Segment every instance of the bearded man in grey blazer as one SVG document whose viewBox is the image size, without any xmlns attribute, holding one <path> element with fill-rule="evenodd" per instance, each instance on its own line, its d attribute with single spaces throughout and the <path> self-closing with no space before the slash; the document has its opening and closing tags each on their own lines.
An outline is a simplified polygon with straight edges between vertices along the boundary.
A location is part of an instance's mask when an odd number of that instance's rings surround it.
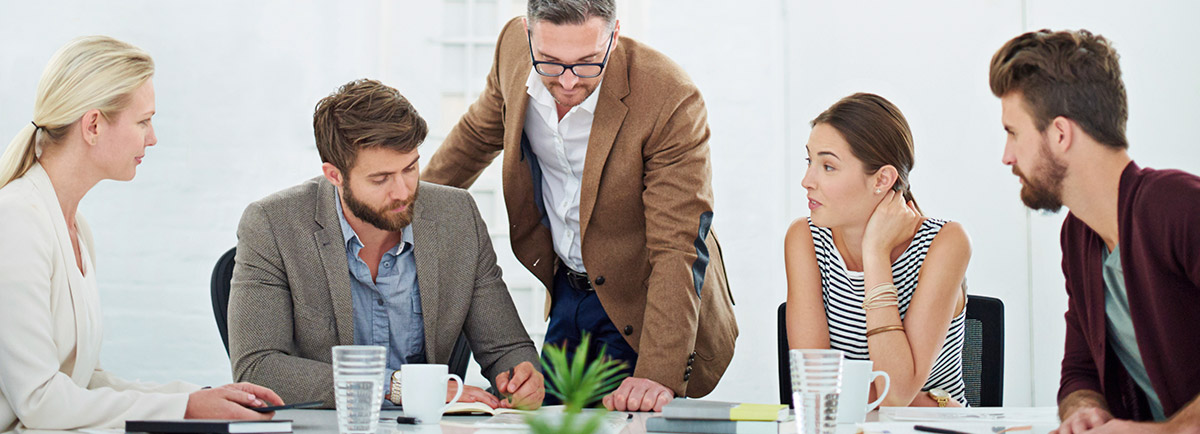
<svg viewBox="0 0 1200 434">
<path fill-rule="evenodd" d="M 406 363 L 447 363 L 459 333 L 465 334 L 484 375 L 508 398 L 503 400 L 477 387 L 467 386 L 460 401 L 479 401 L 494 407 L 538 407 L 544 396 L 544 378 L 535 368 L 539 354 L 523 327 L 501 275 L 487 229 L 471 196 L 465 190 L 420 182 L 418 145 L 424 140 L 428 128 L 413 106 L 394 89 L 374 80 L 358 80 L 346 84 L 318 103 L 314 117 L 315 140 L 322 160 L 322 175 L 248 205 L 240 222 L 229 306 L 229 343 L 234 378 L 273 388 L 286 402 L 324 401 L 327 406 L 334 406 L 331 348 L 336 345 L 379 345 L 387 348 L 387 367 L 393 373 Z M 400 404 L 398 374 L 385 388 L 386 399 Z"/>
</svg>

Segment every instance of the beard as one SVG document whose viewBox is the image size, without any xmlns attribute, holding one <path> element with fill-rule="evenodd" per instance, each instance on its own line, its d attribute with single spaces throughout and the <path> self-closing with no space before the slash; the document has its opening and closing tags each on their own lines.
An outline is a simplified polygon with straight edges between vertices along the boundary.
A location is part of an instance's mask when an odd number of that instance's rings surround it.
<svg viewBox="0 0 1200 434">
<path fill-rule="evenodd" d="M 560 95 L 564 88 L 556 81 L 546 84 L 547 89 L 557 104 L 564 107 L 571 108 L 583 103 L 596 89 L 599 83 L 592 83 L 588 85 L 581 83 L 576 84 L 575 89 L 583 91 L 579 95 L 578 101 L 574 101 L 568 100 L 566 96 Z"/>
<path fill-rule="evenodd" d="M 1036 178 L 1025 176 L 1014 163 L 1012 172 L 1023 180 L 1023 185 L 1020 195 L 1022 202 L 1031 209 L 1058 212 L 1062 206 L 1062 185 L 1066 170 L 1066 165 L 1052 155 L 1049 151 L 1048 143 L 1043 140 L 1039 153 L 1041 162 Z"/>
<path fill-rule="evenodd" d="M 411 223 L 414 211 L 413 205 L 418 195 L 418 190 L 414 190 L 412 196 L 406 201 L 393 201 L 377 209 L 373 208 L 368 204 L 357 199 L 353 193 L 350 183 L 346 181 L 343 185 L 345 203 L 353 215 L 366 222 L 382 230 L 393 232 L 399 232 Z M 404 210 L 400 212 L 390 212 L 398 207 L 405 206 Z"/>
</svg>

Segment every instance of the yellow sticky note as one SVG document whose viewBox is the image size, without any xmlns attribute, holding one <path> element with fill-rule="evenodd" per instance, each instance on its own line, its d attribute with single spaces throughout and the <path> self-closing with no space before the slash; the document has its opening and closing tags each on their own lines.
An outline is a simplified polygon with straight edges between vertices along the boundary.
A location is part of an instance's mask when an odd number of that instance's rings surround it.
<svg viewBox="0 0 1200 434">
<path fill-rule="evenodd" d="M 778 404 L 740 404 L 730 409 L 730 420 L 739 421 L 776 421 L 779 417 L 781 409 L 782 410 L 788 407 L 786 405 Z"/>
</svg>

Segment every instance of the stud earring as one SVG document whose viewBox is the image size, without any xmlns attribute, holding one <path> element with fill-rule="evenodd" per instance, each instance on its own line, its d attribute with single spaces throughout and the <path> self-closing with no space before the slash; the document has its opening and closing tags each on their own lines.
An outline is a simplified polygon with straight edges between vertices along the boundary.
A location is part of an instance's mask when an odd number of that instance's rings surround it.
<svg viewBox="0 0 1200 434">
<path fill-rule="evenodd" d="M 876 194 L 880 194 L 881 193 L 881 189 L 876 189 L 875 192 Z"/>
</svg>

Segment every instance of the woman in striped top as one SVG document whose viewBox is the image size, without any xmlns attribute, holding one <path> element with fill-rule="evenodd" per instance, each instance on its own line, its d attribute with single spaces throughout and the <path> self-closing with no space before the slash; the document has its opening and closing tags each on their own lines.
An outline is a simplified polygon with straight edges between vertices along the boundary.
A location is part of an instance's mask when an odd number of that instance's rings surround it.
<svg viewBox="0 0 1200 434">
<path fill-rule="evenodd" d="M 809 166 L 802 182 L 809 201 L 810 217 L 795 220 L 785 238 L 785 259 L 788 285 L 787 328 L 790 348 L 832 348 L 844 351 L 848 359 L 873 360 L 875 369 L 889 373 L 892 386 L 883 406 L 939 406 L 937 398 L 944 391 L 951 397 L 940 405 L 965 405 L 961 363 L 965 302 L 964 277 L 970 255 L 969 238 L 960 224 L 924 217 L 912 197 L 907 180 L 914 161 L 911 130 L 899 109 L 881 96 L 859 93 L 842 99 L 812 121 L 812 130 L 807 146 Z M 872 386 L 872 400 L 882 384 Z"/>
</svg>

